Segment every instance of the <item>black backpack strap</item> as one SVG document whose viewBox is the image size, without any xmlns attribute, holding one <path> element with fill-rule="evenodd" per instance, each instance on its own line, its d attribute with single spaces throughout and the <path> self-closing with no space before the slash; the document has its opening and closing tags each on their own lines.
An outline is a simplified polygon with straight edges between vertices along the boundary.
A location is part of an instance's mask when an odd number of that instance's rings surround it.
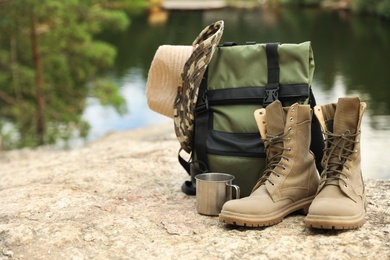
<svg viewBox="0 0 390 260">
<path fill-rule="evenodd" d="M 178 159 L 180 163 L 187 172 L 191 177 L 191 181 L 185 181 L 181 188 L 184 193 L 188 195 L 196 195 L 196 184 L 195 175 L 208 171 L 207 147 L 206 144 L 209 128 L 209 121 L 210 117 L 207 96 L 207 79 L 208 69 L 206 69 L 201 82 L 199 89 L 197 102 L 194 113 L 195 118 L 194 123 L 194 133 L 193 148 L 192 146 L 193 151 L 191 161 L 187 161 L 182 158 L 179 151 Z M 196 155 L 196 161 L 194 161 L 194 155 L 194 151 Z"/>
<path fill-rule="evenodd" d="M 194 196 L 196 195 L 196 183 L 191 181 L 186 181 L 182 184 L 181 188 L 182 192 L 183 192 L 187 195 Z"/>
<path fill-rule="evenodd" d="M 238 44 L 234 42 L 225 42 L 221 45 L 224 46 L 235 46 Z"/>
<path fill-rule="evenodd" d="M 190 162 L 185 160 L 181 155 L 182 154 L 180 154 L 183 149 L 181 148 L 180 147 L 178 154 L 178 160 L 181 165 L 186 171 L 190 176 Z"/>
<path fill-rule="evenodd" d="M 320 124 L 316 116 L 314 115 L 312 116 L 311 133 L 311 139 L 310 150 L 314 153 L 315 157 L 315 161 L 317 170 L 319 170 L 318 171 L 320 175 L 323 169 L 323 168 L 321 164 L 321 161 L 323 157 L 324 141 L 323 135 L 321 129 Z M 311 109 L 312 107 L 313 110 L 316 105 L 316 101 L 311 88 L 310 86 L 310 91 L 309 102 Z"/>
<path fill-rule="evenodd" d="M 202 173 L 207 172 L 207 166 L 201 162 L 197 161 L 192 161 L 192 157 L 191 159 L 187 161 L 182 157 L 180 153 L 183 149 L 181 147 L 178 153 L 178 158 L 179 162 L 186 171 L 191 177 L 191 181 L 185 181 L 182 186 L 181 189 L 185 194 L 190 195 L 196 195 L 196 181 L 195 176 Z"/>
<path fill-rule="evenodd" d="M 279 44 L 277 43 L 267 43 L 266 46 L 267 63 L 268 71 L 268 82 L 266 86 L 265 87 L 265 93 L 263 101 L 263 107 L 265 107 L 271 103 L 278 99 L 279 88 L 279 84 L 280 70 L 278 56 L 278 48 Z"/>
<path fill-rule="evenodd" d="M 210 128 L 210 117 L 208 100 L 207 95 L 207 84 L 208 68 L 206 70 L 199 88 L 198 99 L 194 115 L 195 113 L 194 142 L 194 146 L 193 148 L 195 152 L 196 156 L 196 160 L 201 162 L 207 166 L 208 166 L 207 149 L 207 140 L 208 132 Z"/>
</svg>

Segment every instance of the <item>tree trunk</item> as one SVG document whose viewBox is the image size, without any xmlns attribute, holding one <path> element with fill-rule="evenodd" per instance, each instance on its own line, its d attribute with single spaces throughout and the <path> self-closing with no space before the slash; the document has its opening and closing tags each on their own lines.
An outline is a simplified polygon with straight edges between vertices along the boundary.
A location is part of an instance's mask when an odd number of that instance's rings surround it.
<svg viewBox="0 0 390 260">
<path fill-rule="evenodd" d="M 31 35 L 32 51 L 34 63 L 35 75 L 35 93 L 36 111 L 36 115 L 37 125 L 36 132 L 38 139 L 39 145 L 44 144 L 45 126 L 45 117 L 44 113 L 45 105 L 45 98 L 43 90 L 43 80 L 42 65 L 41 56 L 36 29 L 36 18 L 33 13 L 31 16 Z"/>
<path fill-rule="evenodd" d="M 11 71 L 12 79 L 16 100 L 20 105 L 20 103 L 22 99 L 22 94 L 19 83 L 18 63 L 17 48 L 17 39 L 14 33 L 12 33 L 10 41 L 10 51 Z"/>
</svg>

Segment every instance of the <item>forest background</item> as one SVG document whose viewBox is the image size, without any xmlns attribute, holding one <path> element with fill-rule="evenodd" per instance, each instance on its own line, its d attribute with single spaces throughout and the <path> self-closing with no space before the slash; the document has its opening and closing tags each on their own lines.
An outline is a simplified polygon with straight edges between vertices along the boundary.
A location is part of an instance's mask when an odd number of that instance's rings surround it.
<svg viewBox="0 0 390 260">
<path fill-rule="evenodd" d="M 71 0 L 67 1 L 47 0 L 0 0 L 0 149 L 12 149 L 24 147 L 34 147 L 46 144 L 54 144 L 59 139 L 66 141 L 76 136 L 82 138 L 88 136 L 89 124 L 83 120 L 81 115 L 86 106 L 86 97 L 95 97 L 104 105 L 113 107 L 120 114 L 126 113 L 126 102 L 119 92 L 119 87 L 106 76 L 117 55 L 115 47 L 100 39 L 98 35 L 106 30 L 115 31 L 122 31 L 131 25 L 131 16 L 143 12 L 147 12 L 151 7 L 159 5 L 161 1 L 132 0 Z M 315 6 L 330 8 L 340 8 L 363 15 L 376 15 L 390 20 L 390 0 L 265 0 L 261 1 L 227 1 L 228 5 L 240 2 L 253 2 L 264 8 L 280 5 Z"/>
</svg>

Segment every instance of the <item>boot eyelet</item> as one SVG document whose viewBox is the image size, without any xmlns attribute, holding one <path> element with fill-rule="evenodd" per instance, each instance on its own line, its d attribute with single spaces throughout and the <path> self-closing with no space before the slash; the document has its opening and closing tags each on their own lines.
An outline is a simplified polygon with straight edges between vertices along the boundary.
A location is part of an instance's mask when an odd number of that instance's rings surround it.
<svg viewBox="0 0 390 260">
<path fill-rule="evenodd" d="M 282 170 L 286 170 L 286 168 L 283 164 L 282 166 Z"/>
<path fill-rule="evenodd" d="M 280 175 L 278 174 L 275 176 L 278 178 L 280 178 Z"/>
<path fill-rule="evenodd" d="M 289 118 L 290 122 L 293 122 L 293 117 L 291 117 Z"/>
<path fill-rule="evenodd" d="M 343 185 L 345 186 L 343 187 L 348 188 L 348 185 L 346 184 Z"/>
<path fill-rule="evenodd" d="M 289 151 L 290 153 L 292 149 L 290 147 L 286 149 Z"/>
<path fill-rule="evenodd" d="M 290 127 L 289 126 L 288 131 L 291 131 L 293 129 Z"/>
</svg>

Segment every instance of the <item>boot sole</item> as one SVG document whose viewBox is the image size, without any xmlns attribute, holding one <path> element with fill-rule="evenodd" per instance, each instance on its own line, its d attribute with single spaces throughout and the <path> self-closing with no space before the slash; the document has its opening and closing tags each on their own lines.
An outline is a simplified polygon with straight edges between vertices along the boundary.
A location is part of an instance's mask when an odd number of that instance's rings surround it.
<svg viewBox="0 0 390 260">
<path fill-rule="evenodd" d="M 279 210 L 266 215 L 262 215 L 242 214 L 234 212 L 226 211 L 222 210 L 219 216 L 219 221 L 224 223 L 238 226 L 251 227 L 265 227 L 273 225 L 278 223 L 282 221 L 284 217 L 296 211 L 301 210 L 305 216 L 308 212 L 308 209 L 312 202 L 314 198 L 314 196 L 293 203 Z"/>
<path fill-rule="evenodd" d="M 329 229 L 338 230 L 355 229 L 361 227 L 365 222 L 365 212 L 364 210 L 361 214 L 350 217 L 338 216 L 331 216 L 311 215 L 307 215 L 305 219 L 305 223 L 307 227 L 319 229 Z"/>
</svg>

